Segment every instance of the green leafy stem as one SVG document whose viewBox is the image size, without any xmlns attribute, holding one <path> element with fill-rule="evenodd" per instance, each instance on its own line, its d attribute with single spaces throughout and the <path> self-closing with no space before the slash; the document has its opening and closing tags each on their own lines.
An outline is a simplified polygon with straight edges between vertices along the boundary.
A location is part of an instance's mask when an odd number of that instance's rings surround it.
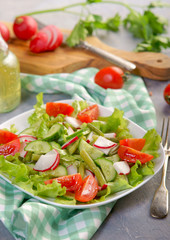
<svg viewBox="0 0 170 240">
<path fill-rule="evenodd" d="M 170 4 L 159 1 L 152 2 L 146 6 L 132 5 L 130 6 L 124 2 L 118 1 L 94 0 L 87 0 L 84 2 L 79 2 L 58 8 L 36 11 L 24 14 L 25 15 L 34 15 L 47 13 L 54 12 L 64 12 L 73 14 L 80 15 L 80 19 L 71 32 L 71 33 L 67 39 L 67 44 L 71 47 L 73 47 L 80 43 L 81 40 L 85 40 L 87 36 L 93 35 L 95 30 L 99 29 L 116 32 L 119 31 L 120 26 L 123 25 L 124 28 L 130 32 L 131 32 L 134 37 L 141 39 L 141 42 L 136 45 L 135 51 L 146 51 L 161 52 L 163 48 L 165 49 L 170 47 L 170 38 L 165 35 L 167 32 L 168 21 L 164 17 L 156 15 L 152 10 L 154 8 L 166 7 L 170 7 Z M 104 21 L 101 15 L 94 14 L 90 12 L 88 6 L 93 4 L 116 4 L 126 8 L 129 12 L 125 18 L 121 20 L 121 16 L 117 13 L 112 17 Z M 88 9 L 87 14 L 83 14 L 79 12 L 74 12 L 69 10 L 76 7 L 80 7 L 83 9 Z M 142 8 L 143 12 L 142 14 L 136 10 L 137 7 Z"/>
</svg>

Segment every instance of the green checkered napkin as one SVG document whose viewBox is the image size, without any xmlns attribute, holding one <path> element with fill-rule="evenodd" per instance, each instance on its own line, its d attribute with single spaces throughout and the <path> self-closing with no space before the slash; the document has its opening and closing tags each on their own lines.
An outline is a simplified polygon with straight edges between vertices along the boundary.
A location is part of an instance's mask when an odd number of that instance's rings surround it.
<svg viewBox="0 0 170 240">
<path fill-rule="evenodd" d="M 99 227 L 111 210 L 115 203 L 111 203 L 103 206 L 81 210 L 59 208 L 54 206 L 45 204 L 27 195 L 14 187 L 1 178 L 0 179 L 0 218 L 16 239 L 39 240 L 67 240 L 90 239 Z M 62 74 L 53 74 L 42 76 L 26 74 L 21 74 L 22 78 L 22 87 L 33 92 L 56 93 L 61 92 L 69 94 L 71 98 L 76 98 L 80 97 L 84 99 L 98 103 L 112 109 L 115 107 L 124 111 L 126 117 L 127 117 L 141 126 L 146 129 L 156 127 L 156 117 L 154 107 L 148 93 L 143 81 L 140 77 L 132 76 L 125 83 L 123 89 L 115 90 L 109 89 L 105 90 L 94 83 L 94 76 L 98 70 L 94 68 L 88 68 L 86 69 L 82 69 L 71 74 L 64 73 Z"/>
</svg>

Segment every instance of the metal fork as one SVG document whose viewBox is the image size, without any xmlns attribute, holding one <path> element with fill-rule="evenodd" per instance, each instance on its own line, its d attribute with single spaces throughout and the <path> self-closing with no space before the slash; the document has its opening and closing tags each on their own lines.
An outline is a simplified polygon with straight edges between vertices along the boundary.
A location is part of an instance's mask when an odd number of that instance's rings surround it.
<svg viewBox="0 0 170 240">
<path fill-rule="evenodd" d="M 156 191 L 152 202 L 150 212 L 152 217 L 157 218 L 163 218 L 167 216 L 168 212 L 168 203 L 169 199 L 168 194 L 168 190 L 166 187 L 166 176 L 168 163 L 168 159 L 170 155 L 170 152 L 168 146 L 168 138 L 169 124 L 169 120 L 170 118 L 168 118 L 166 129 L 167 130 L 164 130 L 165 128 L 165 117 L 163 120 L 161 136 L 163 140 L 163 136 L 165 135 L 165 142 L 162 142 L 165 153 L 165 159 L 162 172 L 162 176 L 160 185 Z M 164 135 L 164 131 L 167 131 L 166 132 Z"/>
</svg>

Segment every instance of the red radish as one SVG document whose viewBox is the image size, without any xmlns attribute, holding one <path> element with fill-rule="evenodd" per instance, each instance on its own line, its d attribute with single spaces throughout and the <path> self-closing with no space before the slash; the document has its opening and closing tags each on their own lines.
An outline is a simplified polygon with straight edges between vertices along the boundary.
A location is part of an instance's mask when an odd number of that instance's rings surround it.
<svg viewBox="0 0 170 240">
<path fill-rule="evenodd" d="M 37 24 L 35 20 L 35 19 L 30 16 L 19 16 L 21 17 L 17 17 L 14 22 L 13 27 L 14 32 L 17 37 L 22 40 L 28 40 L 32 38 L 35 34 L 37 31 Z"/>
<path fill-rule="evenodd" d="M 43 172 L 52 169 L 50 170 L 55 170 L 59 164 L 60 160 L 60 156 L 58 152 L 56 152 L 58 151 L 54 149 L 44 155 L 41 155 L 41 156 L 37 162 L 36 163 L 34 167 L 34 170 L 37 171 Z"/>
<path fill-rule="evenodd" d="M 64 149 L 77 140 L 78 140 L 78 136 L 76 136 L 70 140 L 64 144 L 63 144 L 61 148 Z"/>
<path fill-rule="evenodd" d="M 67 130 L 68 135 L 70 135 L 74 133 L 74 130 L 69 126 Z"/>
<path fill-rule="evenodd" d="M 76 174 L 77 172 L 77 167 L 73 165 L 71 165 L 67 167 L 68 176 L 69 175 Z"/>
<path fill-rule="evenodd" d="M 29 142 L 37 140 L 37 138 L 33 136 L 29 135 L 20 135 L 19 138 L 21 142 Z"/>
<path fill-rule="evenodd" d="M 19 149 L 20 155 L 20 156 L 24 158 L 27 154 L 27 151 L 24 150 L 25 146 L 26 148 L 27 143 L 25 142 L 21 142 L 20 147 L 20 151 Z"/>
<path fill-rule="evenodd" d="M 7 42 L 8 41 L 10 37 L 10 33 L 8 28 L 4 23 L 0 22 L 0 34 L 1 34 L 3 39 Z"/>
<path fill-rule="evenodd" d="M 105 132 L 104 137 L 111 139 L 116 137 L 116 133 L 112 132 L 114 133 L 106 133 Z"/>
<path fill-rule="evenodd" d="M 93 137 L 94 133 L 95 132 L 91 131 L 88 136 L 86 142 L 89 143 L 93 141 Z"/>
<path fill-rule="evenodd" d="M 115 169 L 119 175 L 128 175 L 130 173 L 130 169 L 129 164 L 125 161 L 118 161 L 120 162 L 115 162 L 113 165 Z"/>
<path fill-rule="evenodd" d="M 50 25 L 46 27 L 49 28 L 51 30 L 52 34 L 53 38 L 52 36 L 52 41 L 50 41 L 48 49 L 50 51 L 54 50 L 62 44 L 63 40 L 63 35 L 61 31 L 54 25 Z"/>
<path fill-rule="evenodd" d="M 66 123 L 67 122 L 75 128 L 80 128 L 80 127 L 82 124 L 83 123 L 79 120 L 73 117 L 67 116 L 65 118 Z"/>
<path fill-rule="evenodd" d="M 84 178 L 90 175 L 93 175 L 91 176 L 95 177 L 95 175 L 91 170 L 87 169 L 85 170 L 85 174 Z"/>
<path fill-rule="evenodd" d="M 100 136 L 98 138 L 93 145 L 93 146 L 97 148 L 107 155 L 110 151 L 112 149 L 116 147 L 117 145 L 117 143 L 111 141 L 104 137 Z"/>
<path fill-rule="evenodd" d="M 30 45 L 29 47 L 31 52 L 36 53 L 38 53 L 43 52 L 47 50 L 48 37 L 45 32 L 40 31 L 40 32 L 37 33 L 32 40 L 31 39 Z"/>
<path fill-rule="evenodd" d="M 98 190 L 100 191 L 106 189 L 107 188 L 107 184 L 103 184 L 102 188 L 101 186 L 98 186 Z"/>
</svg>

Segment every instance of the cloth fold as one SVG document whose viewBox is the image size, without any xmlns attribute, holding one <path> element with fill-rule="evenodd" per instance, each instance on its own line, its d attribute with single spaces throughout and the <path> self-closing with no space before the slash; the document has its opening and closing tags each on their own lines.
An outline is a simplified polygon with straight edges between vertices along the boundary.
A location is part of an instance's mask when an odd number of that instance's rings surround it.
<svg viewBox="0 0 170 240">
<path fill-rule="evenodd" d="M 87 240 L 91 238 L 96 231 L 110 212 L 116 202 L 110 203 L 100 207 L 90 208 L 82 210 L 60 208 L 42 203 L 19 190 L 0 177 L 0 218 L 16 239 L 26 240 L 56 240 L 74 240 L 83 239 Z M 126 117 L 137 123 L 146 130 L 152 128 L 156 127 L 156 117 L 155 110 L 144 83 L 140 77 L 132 75 L 129 78 L 125 83 L 122 89 L 115 90 L 111 89 L 104 89 L 94 83 L 94 77 L 98 70 L 94 68 L 85 68 L 70 74 L 66 73 L 58 74 L 51 74 L 42 76 L 27 74 L 21 74 L 22 87 L 32 92 L 41 92 L 49 94 L 52 93 L 66 93 L 70 95 L 70 98 L 75 98 L 80 97 L 86 100 L 98 103 L 98 104 L 103 105 L 113 110 L 115 107 L 124 111 Z"/>
</svg>

